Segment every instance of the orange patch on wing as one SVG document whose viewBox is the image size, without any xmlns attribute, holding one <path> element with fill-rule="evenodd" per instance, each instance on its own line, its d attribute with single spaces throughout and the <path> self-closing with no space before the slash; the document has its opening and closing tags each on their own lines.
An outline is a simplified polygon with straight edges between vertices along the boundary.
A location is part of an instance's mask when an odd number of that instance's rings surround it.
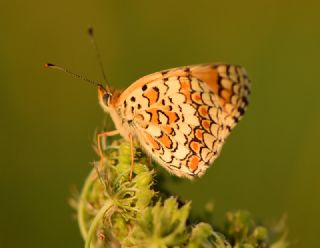
<svg viewBox="0 0 320 248">
<path fill-rule="evenodd" d="M 168 125 L 164 125 L 166 126 L 162 126 L 162 129 L 165 133 L 170 134 L 173 132 L 173 128 Z"/>
<path fill-rule="evenodd" d="M 199 79 L 203 81 L 216 93 L 218 93 L 218 73 L 216 69 L 209 67 L 203 67 L 199 68 L 192 70 L 192 76 L 194 76 Z"/>
<path fill-rule="evenodd" d="M 232 91 L 228 90 L 225 89 L 221 91 L 221 96 L 228 102 L 230 102 L 231 94 L 231 92 Z"/>
<path fill-rule="evenodd" d="M 172 145 L 172 142 L 168 135 L 164 134 L 159 138 L 160 143 L 162 143 L 166 148 L 170 149 Z"/>
<path fill-rule="evenodd" d="M 192 141 L 190 145 L 190 146 L 193 151 L 198 153 L 200 150 L 201 144 L 200 143 L 196 141 Z"/>
<path fill-rule="evenodd" d="M 158 150 L 160 149 L 160 145 L 159 144 L 151 135 L 147 134 L 146 133 L 147 138 L 151 145 L 154 149 Z"/>
<path fill-rule="evenodd" d="M 157 101 L 159 97 L 159 91 L 158 91 L 153 88 L 152 88 L 148 90 L 142 95 L 147 98 L 148 98 L 150 105 L 151 105 L 157 102 Z"/>
<path fill-rule="evenodd" d="M 169 120 L 169 124 L 174 123 L 178 120 L 178 115 L 174 112 L 169 111 L 165 111 L 165 113 Z"/>
<path fill-rule="evenodd" d="M 223 106 L 226 104 L 226 100 L 223 98 L 219 97 L 220 104 Z"/>
<path fill-rule="evenodd" d="M 150 108 L 147 112 L 150 114 L 151 114 L 150 122 L 154 124 L 157 124 L 158 126 L 159 122 L 159 117 L 157 109 L 153 108 L 151 110 Z"/>
<path fill-rule="evenodd" d="M 200 105 L 198 112 L 199 110 L 200 115 L 203 117 L 207 117 L 208 115 L 208 106 L 203 106 L 205 105 L 201 106 Z"/>
<path fill-rule="evenodd" d="M 200 129 L 196 129 L 195 133 L 195 137 L 200 140 L 204 139 L 203 138 L 203 131 Z"/>
<path fill-rule="evenodd" d="M 205 128 L 210 134 L 210 126 L 211 124 L 209 120 L 202 120 L 201 124 L 203 128 Z"/>
<path fill-rule="evenodd" d="M 188 166 L 193 173 L 198 167 L 200 160 L 201 159 L 196 156 L 192 156 L 189 160 L 188 162 Z"/>
<path fill-rule="evenodd" d="M 191 88 L 190 83 L 190 82 L 187 78 L 183 77 L 181 79 L 180 77 L 181 87 L 181 91 L 190 91 Z"/>
<path fill-rule="evenodd" d="M 202 104 L 202 99 L 200 93 L 201 92 L 196 92 L 191 95 L 193 101 L 199 104 Z"/>
<path fill-rule="evenodd" d="M 186 100 L 185 101 L 186 103 L 190 103 L 191 101 L 191 95 L 189 91 L 181 91 L 181 92 L 185 97 Z"/>
</svg>

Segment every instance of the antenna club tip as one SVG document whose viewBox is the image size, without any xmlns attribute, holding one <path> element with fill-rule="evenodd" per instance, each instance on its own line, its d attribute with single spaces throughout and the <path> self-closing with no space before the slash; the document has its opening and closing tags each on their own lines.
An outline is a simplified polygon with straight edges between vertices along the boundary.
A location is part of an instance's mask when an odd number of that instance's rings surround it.
<svg viewBox="0 0 320 248">
<path fill-rule="evenodd" d="M 49 63 L 45 63 L 47 64 L 44 64 L 44 68 L 49 68 L 54 66 L 54 64 Z"/>
<path fill-rule="evenodd" d="M 93 36 L 93 27 L 90 26 L 88 29 L 88 34 L 91 36 Z"/>
</svg>

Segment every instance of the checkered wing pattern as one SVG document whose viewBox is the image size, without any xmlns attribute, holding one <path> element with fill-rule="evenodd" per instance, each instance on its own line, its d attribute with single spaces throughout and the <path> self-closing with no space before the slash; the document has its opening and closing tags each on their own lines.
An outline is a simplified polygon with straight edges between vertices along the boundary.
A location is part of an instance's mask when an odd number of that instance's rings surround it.
<svg viewBox="0 0 320 248">
<path fill-rule="evenodd" d="M 241 118 L 244 114 L 246 110 L 248 103 L 248 99 L 250 92 L 250 86 L 248 76 L 244 68 L 240 66 L 235 65 L 221 64 L 208 64 L 204 65 L 198 65 L 190 67 L 190 72 L 194 77 L 198 78 L 207 83 L 207 84 L 218 97 L 219 98 L 219 102 L 227 116 L 226 120 L 226 124 L 227 128 L 231 130 Z"/>
<path fill-rule="evenodd" d="M 178 68 L 152 74 L 135 82 L 136 87 L 124 92 L 125 97 L 118 108 L 123 120 L 127 121 L 133 133 L 143 147 L 158 163 L 177 176 L 191 178 L 198 177 L 204 174 L 209 165 L 217 158 L 226 138 L 235 124 L 244 113 L 249 92 L 248 84 L 245 72 L 241 67 L 222 65 L 199 65 L 195 66 Z"/>
</svg>

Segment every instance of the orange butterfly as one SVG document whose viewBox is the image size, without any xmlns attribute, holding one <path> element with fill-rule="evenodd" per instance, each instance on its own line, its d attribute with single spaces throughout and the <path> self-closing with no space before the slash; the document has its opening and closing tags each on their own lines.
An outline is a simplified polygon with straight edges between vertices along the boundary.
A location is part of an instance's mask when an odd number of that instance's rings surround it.
<svg viewBox="0 0 320 248">
<path fill-rule="evenodd" d="M 100 104 L 105 112 L 109 113 L 116 127 L 114 131 L 98 134 L 98 146 L 99 152 L 102 158 L 100 142 L 102 136 L 110 136 L 119 134 L 130 141 L 133 151 L 133 142 L 138 141 L 144 150 L 158 163 L 176 176 L 192 179 L 203 175 L 207 169 L 219 155 L 226 138 L 245 112 L 248 104 L 248 97 L 250 93 L 248 76 L 243 67 L 225 64 L 201 64 L 170 69 L 148 75 L 136 81 L 123 91 L 116 90 L 98 84 L 98 94 Z M 66 71 L 66 70 L 48 63 L 46 66 Z M 68 71 L 76 77 L 80 77 Z"/>
<path fill-rule="evenodd" d="M 203 175 L 206 170 L 219 154 L 225 139 L 244 113 L 248 104 L 249 86 L 248 78 L 244 69 L 238 66 L 219 64 L 208 64 L 183 67 L 163 71 L 146 76 L 138 80 L 122 92 L 99 87 L 99 101 L 103 109 L 111 115 L 116 127 L 116 131 L 107 134 L 121 134 L 124 138 L 137 140 L 148 154 L 156 161 L 172 173 L 180 177 L 192 178 Z"/>
</svg>

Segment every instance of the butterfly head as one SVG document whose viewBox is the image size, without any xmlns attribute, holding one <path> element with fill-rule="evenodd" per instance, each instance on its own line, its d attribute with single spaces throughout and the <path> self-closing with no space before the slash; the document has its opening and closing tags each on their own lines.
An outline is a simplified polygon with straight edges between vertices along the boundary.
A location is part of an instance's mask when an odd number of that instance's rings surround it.
<svg viewBox="0 0 320 248">
<path fill-rule="evenodd" d="M 112 107 L 113 99 L 113 92 L 107 88 L 103 87 L 102 85 L 98 85 L 98 94 L 99 102 L 103 109 L 107 112 L 109 112 L 109 108 Z"/>
</svg>

